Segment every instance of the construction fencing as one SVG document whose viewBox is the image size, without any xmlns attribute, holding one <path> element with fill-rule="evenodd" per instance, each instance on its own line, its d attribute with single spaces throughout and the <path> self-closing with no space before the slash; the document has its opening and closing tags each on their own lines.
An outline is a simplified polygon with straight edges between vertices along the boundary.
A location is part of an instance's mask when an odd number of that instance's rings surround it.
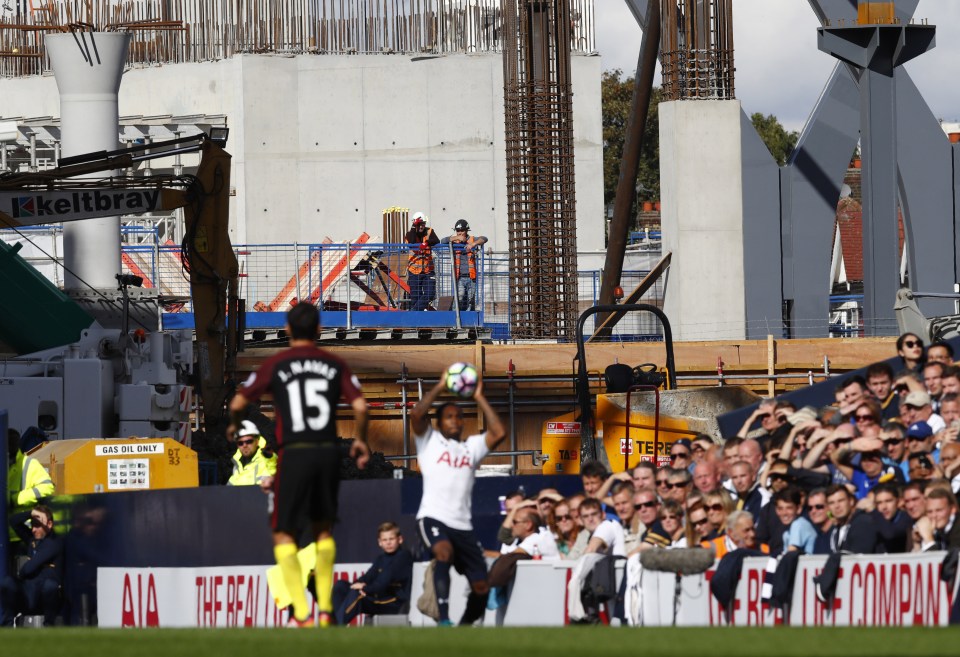
<svg viewBox="0 0 960 657">
<path fill-rule="evenodd" d="M 306 300 L 316 304 L 326 313 L 353 313 L 353 324 L 363 326 L 362 315 L 369 313 L 393 313 L 410 310 L 411 296 L 407 275 L 409 245 L 376 243 L 365 232 L 353 243 L 243 245 L 236 248 L 241 273 L 240 296 L 246 299 L 248 313 L 282 313 L 297 301 Z M 188 278 L 181 266 L 180 249 L 177 245 L 138 245 L 123 247 L 124 268 L 144 279 L 144 287 L 156 288 L 163 295 L 172 299 L 167 311 L 190 313 Z M 490 328 L 494 339 L 511 339 L 509 320 L 511 301 L 508 257 L 504 254 L 485 254 L 477 250 L 476 313 L 461 318 L 466 325 Z M 436 285 L 429 310 L 442 313 L 459 310 L 462 317 L 469 309 L 459 307 L 453 260 L 459 256 L 447 245 L 438 245 L 432 251 Z M 660 338 L 660 328 L 650 318 L 626 316 L 613 339 L 628 341 Z M 601 272 L 597 270 L 578 271 L 581 311 L 596 304 L 599 296 Z M 623 288 L 632 289 L 646 276 L 646 271 L 628 271 L 623 274 Z M 402 313 L 380 321 L 402 326 L 419 326 L 424 322 L 412 322 Z M 656 303 L 662 297 L 662 283 L 657 283 L 649 294 L 649 301 Z"/>
</svg>

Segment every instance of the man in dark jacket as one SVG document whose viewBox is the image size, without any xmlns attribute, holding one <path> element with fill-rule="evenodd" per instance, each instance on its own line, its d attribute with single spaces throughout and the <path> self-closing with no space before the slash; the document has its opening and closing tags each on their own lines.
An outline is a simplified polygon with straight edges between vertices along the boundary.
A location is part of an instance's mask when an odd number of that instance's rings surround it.
<svg viewBox="0 0 960 657">
<path fill-rule="evenodd" d="M 834 519 L 835 524 L 831 531 L 830 539 L 831 553 L 842 553 L 872 554 L 876 552 L 879 540 L 877 529 L 872 515 L 862 510 L 856 508 L 856 499 L 853 493 L 844 485 L 834 484 L 827 489 L 827 504 Z"/>
<path fill-rule="evenodd" d="M 378 529 L 378 544 L 383 551 L 374 562 L 371 568 L 352 584 L 343 580 L 336 581 L 333 590 L 333 604 L 337 625 L 348 625 L 358 614 L 399 614 L 407 609 L 410 598 L 413 561 L 410 552 L 402 547 L 403 539 L 398 526 L 392 522 L 383 522 Z"/>
<path fill-rule="evenodd" d="M 0 619 L 0 625 L 11 627 L 17 614 L 43 614 L 45 625 L 53 625 L 61 605 L 60 592 L 63 569 L 63 541 L 55 532 L 52 511 L 46 506 L 38 505 L 31 510 L 14 514 L 10 520 L 12 528 L 27 546 L 27 559 L 22 563 L 16 576 L 8 575 L 0 585 L 3 615 Z"/>
<path fill-rule="evenodd" d="M 876 485 L 872 492 L 875 509 L 872 513 L 879 537 L 879 543 L 877 552 L 888 553 L 902 553 L 907 552 L 908 540 L 912 531 L 913 521 L 905 511 L 899 508 L 901 495 L 898 484 L 892 482 L 887 482 Z"/>
</svg>

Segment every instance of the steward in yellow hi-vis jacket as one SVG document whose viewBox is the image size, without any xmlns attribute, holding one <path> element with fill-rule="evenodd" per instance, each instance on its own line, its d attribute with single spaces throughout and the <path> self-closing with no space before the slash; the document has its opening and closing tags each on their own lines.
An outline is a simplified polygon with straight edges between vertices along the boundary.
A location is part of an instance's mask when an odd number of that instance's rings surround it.
<svg viewBox="0 0 960 657">
<path fill-rule="evenodd" d="M 266 477 L 275 475 L 277 467 L 277 455 L 266 450 L 267 444 L 256 425 L 248 420 L 244 420 L 239 430 L 236 443 L 239 448 L 232 458 L 233 464 L 233 473 L 229 480 L 227 485 L 259 485 Z"/>
<path fill-rule="evenodd" d="M 10 515 L 33 508 L 42 498 L 54 495 L 54 486 L 51 476 L 44 466 L 35 458 L 25 454 L 46 441 L 46 435 L 36 427 L 30 427 L 21 435 L 14 429 L 8 429 L 8 450 L 7 497 L 8 511 Z M 19 536 L 10 530 L 9 535 L 11 543 L 19 543 Z"/>
</svg>

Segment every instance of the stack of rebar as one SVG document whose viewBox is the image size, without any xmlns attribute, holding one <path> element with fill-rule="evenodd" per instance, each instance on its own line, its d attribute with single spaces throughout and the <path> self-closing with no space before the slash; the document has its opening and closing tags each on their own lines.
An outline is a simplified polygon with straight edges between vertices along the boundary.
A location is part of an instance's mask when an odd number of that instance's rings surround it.
<svg viewBox="0 0 960 657">
<path fill-rule="evenodd" d="M 219 60 L 241 53 L 393 54 L 500 52 L 503 47 L 503 0 L 139 0 L 128 2 L 113 0 L 35 0 L 31 2 L 4 3 L 0 11 L 0 76 L 8 77 L 35 74 L 49 70 L 42 42 L 42 33 L 77 26 L 106 31 L 122 29 L 133 32 L 128 64 L 154 64 Z M 594 0 L 565 0 L 571 6 L 567 38 L 574 51 L 586 53 L 595 52 L 594 23 Z"/>
<path fill-rule="evenodd" d="M 510 257 L 511 321 L 512 336 L 520 339 L 543 338 L 570 338 L 574 337 L 578 310 L 572 95 L 570 66 L 571 20 L 569 0 L 504 0 L 504 61 L 505 129 Z"/>
<path fill-rule="evenodd" d="M 735 99 L 732 0 L 670 0 L 663 3 L 661 15 L 661 56 L 663 97 L 667 100 L 707 99 Z"/>
</svg>

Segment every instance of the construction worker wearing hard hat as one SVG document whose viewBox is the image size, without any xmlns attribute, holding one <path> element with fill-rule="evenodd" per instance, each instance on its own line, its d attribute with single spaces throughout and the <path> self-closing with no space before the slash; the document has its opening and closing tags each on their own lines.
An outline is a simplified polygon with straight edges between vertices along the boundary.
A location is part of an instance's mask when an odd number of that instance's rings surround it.
<svg viewBox="0 0 960 657">
<path fill-rule="evenodd" d="M 468 310 L 472 311 L 476 310 L 476 291 L 477 269 L 476 257 L 477 249 L 489 240 L 484 236 L 472 236 L 468 235 L 470 228 L 468 222 L 460 218 L 454 225 L 454 234 L 442 239 L 441 243 L 453 245 L 453 268 L 457 283 L 458 307 L 460 311 Z"/>
<path fill-rule="evenodd" d="M 411 245 L 407 271 L 407 276 L 410 298 L 410 310 L 427 310 L 435 295 L 436 285 L 432 248 L 440 242 L 433 229 L 428 226 L 426 214 L 419 212 L 414 214 L 412 227 L 405 236 L 405 241 Z"/>
<path fill-rule="evenodd" d="M 277 468 L 277 455 L 267 450 L 267 443 L 254 423 L 244 419 L 238 432 L 236 442 L 238 448 L 232 459 L 233 465 L 233 473 L 228 481 L 228 485 L 260 485 L 266 477 L 275 475 Z"/>
</svg>

